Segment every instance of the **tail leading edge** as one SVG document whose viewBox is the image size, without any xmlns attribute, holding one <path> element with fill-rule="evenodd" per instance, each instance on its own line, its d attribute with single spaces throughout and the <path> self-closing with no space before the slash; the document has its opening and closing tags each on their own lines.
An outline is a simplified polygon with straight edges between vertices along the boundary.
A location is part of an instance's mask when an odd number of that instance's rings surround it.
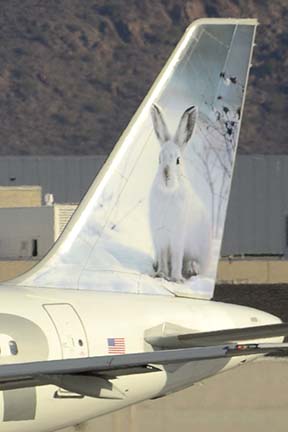
<svg viewBox="0 0 288 432">
<path fill-rule="evenodd" d="M 195 22 L 189 27 L 127 128 L 60 238 L 45 258 L 29 272 L 11 282 L 18 285 L 166 295 L 178 295 L 210 299 L 213 294 L 240 127 L 257 22 L 251 19 L 203 19 Z"/>
</svg>

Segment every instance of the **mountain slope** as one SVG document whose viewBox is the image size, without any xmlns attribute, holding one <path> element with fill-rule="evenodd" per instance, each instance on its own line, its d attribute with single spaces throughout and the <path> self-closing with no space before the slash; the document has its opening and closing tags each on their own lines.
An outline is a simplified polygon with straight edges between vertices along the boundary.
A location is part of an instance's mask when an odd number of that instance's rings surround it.
<svg viewBox="0 0 288 432">
<path fill-rule="evenodd" d="M 240 146 L 242 152 L 274 153 L 287 152 L 288 130 L 286 119 L 288 88 L 288 77 L 284 72 L 288 63 L 288 32 L 287 28 L 288 12 L 287 0 L 262 1 L 254 0 L 160 0 L 62 0 L 13 0 L 1 3 L 0 28 L 1 43 L 0 52 L 0 75 L 1 155 L 24 154 L 83 154 L 108 153 L 133 114 L 188 24 L 197 17 L 212 16 L 257 17 L 263 25 L 259 29 L 253 67 L 251 74 Z"/>
</svg>

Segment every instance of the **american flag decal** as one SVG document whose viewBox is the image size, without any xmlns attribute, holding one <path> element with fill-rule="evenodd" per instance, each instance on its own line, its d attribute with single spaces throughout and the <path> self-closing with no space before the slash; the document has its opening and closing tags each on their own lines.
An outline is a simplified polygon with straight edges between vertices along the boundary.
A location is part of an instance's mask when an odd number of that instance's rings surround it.
<svg viewBox="0 0 288 432">
<path fill-rule="evenodd" d="M 108 338 L 107 340 L 108 350 L 108 354 L 125 354 L 125 339 L 123 338 Z"/>
</svg>

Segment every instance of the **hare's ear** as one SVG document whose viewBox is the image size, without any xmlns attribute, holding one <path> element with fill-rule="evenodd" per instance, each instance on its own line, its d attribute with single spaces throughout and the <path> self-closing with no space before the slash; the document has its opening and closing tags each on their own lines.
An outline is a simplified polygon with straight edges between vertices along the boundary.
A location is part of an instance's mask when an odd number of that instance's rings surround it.
<svg viewBox="0 0 288 432">
<path fill-rule="evenodd" d="M 161 145 L 168 141 L 171 138 L 169 132 L 162 115 L 160 108 L 155 104 L 153 104 L 151 110 L 151 114 L 155 133 L 157 137 L 161 144 Z"/>
<path fill-rule="evenodd" d="M 187 144 L 191 137 L 193 133 L 195 126 L 198 112 L 197 107 L 193 106 L 192 106 L 185 110 L 185 111 L 182 116 L 177 130 L 175 136 L 175 141 L 181 148 L 186 146 L 185 145 Z"/>
</svg>

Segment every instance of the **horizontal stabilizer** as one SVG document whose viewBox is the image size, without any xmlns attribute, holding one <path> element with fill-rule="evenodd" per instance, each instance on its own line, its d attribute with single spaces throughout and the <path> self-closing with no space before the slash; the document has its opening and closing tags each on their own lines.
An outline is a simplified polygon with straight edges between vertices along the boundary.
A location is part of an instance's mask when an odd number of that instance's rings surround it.
<svg viewBox="0 0 288 432">
<path fill-rule="evenodd" d="M 275 324 L 242 328 L 236 328 L 205 332 L 181 334 L 169 336 L 161 335 L 146 336 L 145 341 L 155 347 L 166 349 L 197 347 L 223 344 L 238 341 L 242 341 L 259 339 L 263 339 L 288 335 L 288 323 L 282 323 L 280 324 Z"/>
<path fill-rule="evenodd" d="M 88 376 L 94 377 L 113 374 L 117 377 L 117 370 L 122 375 L 125 369 L 128 375 L 131 369 L 140 368 L 147 368 L 154 372 L 161 372 L 155 365 L 164 366 L 170 364 L 183 363 L 241 356 L 265 354 L 273 352 L 288 352 L 288 344 L 278 343 L 253 343 L 249 344 L 234 344 L 215 346 L 146 352 L 128 354 L 112 356 L 104 356 L 35 362 L 0 366 L 0 390 L 12 389 L 41 385 L 56 384 L 61 386 L 61 382 L 71 391 L 85 395 L 85 385 L 82 386 L 82 379 L 85 384 Z M 105 389 L 109 383 L 106 377 L 105 384 Z M 94 397 L 101 397 L 100 386 L 99 389 L 99 396 L 95 395 Z M 90 397 L 93 392 L 89 392 Z"/>
</svg>

